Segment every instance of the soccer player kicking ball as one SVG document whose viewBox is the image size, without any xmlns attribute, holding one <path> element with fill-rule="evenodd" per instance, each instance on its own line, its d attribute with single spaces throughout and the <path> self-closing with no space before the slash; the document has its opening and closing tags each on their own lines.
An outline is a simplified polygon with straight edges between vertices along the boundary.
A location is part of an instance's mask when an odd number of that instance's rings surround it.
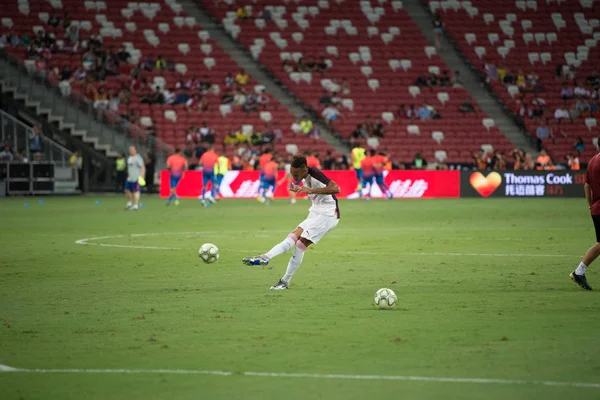
<svg viewBox="0 0 600 400">
<path fill-rule="evenodd" d="M 590 264 L 600 255 L 600 153 L 592 158 L 588 164 L 587 171 L 585 175 L 585 183 L 584 188 L 586 199 L 588 203 L 595 230 L 597 242 L 586 252 L 581 263 L 570 275 L 570 279 L 574 280 L 581 288 L 592 291 L 592 287 L 588 284 L 585 273 Z"/>
<path fill-rule="evenodd" d="M 296 155 L 291 164 L 291 173 L 295 182 L 291 185 L 290 190 L 296 193 L 306 193 L 312 204 L 309 210 L 309 214 L 285 240 L 275 246 L 266 254 L 245 258 L 241 261 L 247 266 L 263 266 L 268 265 L 271 259 L 286 252 L 295 247 L 293 255 L 289 262 L 285 274 L 270 290 L 281 290 L 288 289 L 290 280 L 302 262 L 304 254 L 308 246 L 319 241 L 331 230 L 337 226 L 340 215 L 336 194 L 340 192 L 339 186 L 316 168 L 308 167 L 305 156 Z M 303 182 L 303 186 L 298 185 Z"/>
</svg>

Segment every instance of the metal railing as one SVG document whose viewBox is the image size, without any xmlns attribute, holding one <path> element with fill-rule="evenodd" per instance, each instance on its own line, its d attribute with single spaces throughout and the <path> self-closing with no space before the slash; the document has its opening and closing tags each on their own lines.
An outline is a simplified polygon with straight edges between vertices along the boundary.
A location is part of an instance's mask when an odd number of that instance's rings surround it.
<svg viewBox="0 0 600 400">
<path fill-rule="evenodd" d="M 99 110 L 94 107 L 94 102 L 83 93 L 72 90 L 69 96 L 63 96 L 59 86 L 60 82 L 44 73 L 38 71 L 28 63 L 24 63 L 12 54 L 0 50 L 0 58 L 6 60 L 9 65 L 0 66 L 0 78 L 10 85 L 29 95 L 31 100 L 39 101 L 42 108 L 50 108 L 56 116 L 63 116 L 64 122 L 75 124 L 77 130 L 87 130 L 88 137 L 96 137 L 101 145 L 108 145 L 113 152 L 126 152 L 128 145 L 135 145 L 138 149 L 151 148 L 156 156 L 157 168 L 163 166 L 167 156 L 174 150 L 172 146 L 147 133 L 145 129 L 138 125 L 128 121 L 117 113 L 107 110 Z M 40 89 L 39 84 L 51 90 L 52 96 L 48 96 L 46 91 Z"/>
<path fill-rule="evenodd" d="M 70 166 L 69 159 L 73 153 L 64 147 L 50 139 L 42 135 L 40 140 L 41 150 L 34 155 L 30 149 L 32 139 L 35 134 L 33 128 L 20 121 L 4 111 L 0 110 L 0 138 L 2 142 L 8 141 L 13 153 L 22 152 L 29 161 L 40 161 L 51 162 L 58 166 Z"/>
</svg>

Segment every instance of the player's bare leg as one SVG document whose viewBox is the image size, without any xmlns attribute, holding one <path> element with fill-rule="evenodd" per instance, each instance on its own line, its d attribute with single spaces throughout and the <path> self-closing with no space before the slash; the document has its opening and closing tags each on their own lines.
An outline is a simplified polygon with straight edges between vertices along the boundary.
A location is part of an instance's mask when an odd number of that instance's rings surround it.
<svg viewBox="0 0 600 400">
<path fill-rule="evenodd" d="M 132 205 L 132 192 L 128 190 L 125 190 L 125 194 L 127 202 L 125 209 L 126 210 L 127 210 L 131 209 Z"/>
<path fill-rule="evenodd" d="M 577 283 L 581 288 L 588 290 L 592 290 L 591 286 L 588 283 L 586 278 L 585 273 L 587 269 L 600 255 L 600 243 L 597 243 L 589 249 L 585 254 L 582 261 L 578 266 L 575 271 L 572 272 L 569 277 Z"/>
</svg>

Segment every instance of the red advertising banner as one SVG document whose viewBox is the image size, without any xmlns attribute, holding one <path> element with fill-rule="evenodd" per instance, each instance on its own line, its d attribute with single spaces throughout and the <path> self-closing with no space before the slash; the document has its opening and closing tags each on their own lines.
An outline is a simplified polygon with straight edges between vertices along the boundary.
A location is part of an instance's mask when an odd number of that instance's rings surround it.
<svg viewBox="0 0 600 400">
<path fill-rule="evenodd" d="M 384 181 L 390 188 L 395 198 L 458 198 L 460 194 L 460 173 L 456 171 L 432 171 L 394 170 L 384 172 Z M 225 198 L 254 198 L 258 196 L 259 180 L 259 171 L 229 171 L 225 176 L 220 187 L 220 195 Z M 338 197 L 351 199 L 359 197 L 356 189 L 358 184 L 354 171 L 336 171 L 324 171 L 326 175 L 337 183 L 340 187 L 341 191 Z M 178 196 L 184 198 L 197 198 L 202 192 L 202 171 L 186 171 L 177 188 Z M 163 170 L 160 176 L 160 196 L 166 199 L 169 195 L 169 171 Z M 288 198 L 288 182 L 276 187 L 274 194 L 275 198 Z M 371 197 L 376 198 L 383 198 L 382 193 L 378 186 L 373 184 L 371 188 Z M 278 180 L 284 176 L 284 171 L 279 171 Z"/>
</svg>

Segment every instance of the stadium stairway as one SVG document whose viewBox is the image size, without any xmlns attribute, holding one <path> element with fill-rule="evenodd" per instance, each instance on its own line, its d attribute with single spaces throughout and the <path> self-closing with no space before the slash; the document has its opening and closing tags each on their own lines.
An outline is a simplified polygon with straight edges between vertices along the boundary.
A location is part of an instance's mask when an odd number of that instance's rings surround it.
<svg viewBox="0 0 600 400">
<path fill-rule="evenodd" d="M 60 96 L 52 89 L 28 74 L 17 66 L 10 63 L 5 59 L 0 59 L 0 90 L 3 96 L 11 93 L 15 99 L 24 101 L 26 107 L 33 108 L 38 116 L 45 118 L 48 122 L 56 124 L 60 130 L 64 130 L 75 137 L 80 138 L 82 142 L 92 146 L 96 151 L 101 152 L 108 157 L 115 157 L 129 146 L 134 144 L 142 150 L 140 143 L 125 136 L 112 127 L 96 120 L 68 99 Z"/>
<path fill-rule="evenodd" d="M 459 52 L 455 46 L 443 35 L 441 42 L 442 49 L 439 53 L 443 61 L 455 71 L 459 71 L 464 88 L 468 91 L 483 111 L 493 118 L 499 128 L 515 147 L 521 148 L 533 154 L 537 154 L 536 150 L 526 138 L 521 130 L 512 118 L 504 111 L 499 103 L 484 86 L 465 59 Z M 415 22 L 423 34 L 434 45 L 433 20 L 433 16 L 428 7 L 423 1 L 405 1 L 403 4 L 406 11 Z"/>
<path fill-rule="evenodd" d="M 245 50 L 243 46 L 239 44 L 219 25 L 215 21 L 209 12 L 205 9 L 201 3 L 196 0 L 181 0 L 179 3 L 190 17 L 195 17 L 198 24 L 210 33 L 210 37 L 236 62 L 245 69 L 247 73 L 251 76 L 259 83 L 265 86 L 267 91 L 283 105 L 287 107 L 289 111 L 299 118 L 307 114 L 311 114 L 316 115 L 314 110 L 307 112 L 310 108 L 302 103 L 280 86 L 260 63 L 252 58 L 251 54 Z M 334 147 L 335 151 L 345 154 L 349 152 L 348 146 L 334 135 L 330 128 L 321 122 L 317 122 L 321 136 L 327 143 Z"/>
</svg>

